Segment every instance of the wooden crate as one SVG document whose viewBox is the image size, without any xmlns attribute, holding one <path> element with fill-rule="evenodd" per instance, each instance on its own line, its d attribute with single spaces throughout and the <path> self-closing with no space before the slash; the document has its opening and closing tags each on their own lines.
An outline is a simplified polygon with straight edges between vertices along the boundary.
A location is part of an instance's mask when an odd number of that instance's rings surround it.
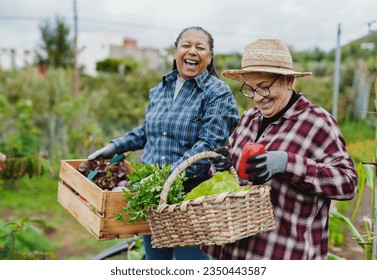
<svg viewBox="0 0 377 280">
<path fill-rule="evenodd" d="M 128 216 L 125 216 L 125 222 L 115 220 L 115 213 L 121 213 L 121 207 L 127 205 L 122 191 L 107 191 L 103 190 L 80 173 L 77 168 L 83 160 L 62 160 L 60 170 L 60 181 L 58 185 L 58 202 L 70 213 L 90 232 L 99 240 L 108 240 L 118 238 L 124 238 L 131 237 L 135 235 L 149 235 L 150 231 L 148 221 L 143 221 L 132 224 L 128 222 Z"/>
</svg>

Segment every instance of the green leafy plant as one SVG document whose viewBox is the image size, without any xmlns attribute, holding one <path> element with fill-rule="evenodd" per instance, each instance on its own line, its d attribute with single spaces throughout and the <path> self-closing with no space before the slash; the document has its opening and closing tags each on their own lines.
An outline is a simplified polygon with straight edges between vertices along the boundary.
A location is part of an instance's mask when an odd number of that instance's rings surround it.
<svg viewBox="0 0 377 280">
<path fill-rule="evenodd" d="M 55 257 L 52 251 L 54 249 L 51 243 L 47 241 L 46 237 L 41 229 L 47 226 L 45 221 L 37 218 L 26 217 L 19 220 L 3 223 L 0 219 L 0 259 L 16 259 L 20 260 L 24 259 L 54 259 Z"/>
<path fill-rule="evenodd" d="M 203 182 L 193 189 L 185 196 L 184 201 L 194 199 L 198 197 L 205 196 L 213 195 L 225 192 L 236 192 L 250 190 L 249 186 L 240 187 L 239 183 L 229 171 L 224 171 L 222 172 L 217 172 L 209 179 Z"/>
<path fill-rule="evenodd" d="M 132 240 L 133 241 L 128 244 L 127 255 L 127 259 L 132 260 L 141 260 L 145 259 L 145 251 L 143 245 L 143 241 L 141 237 L 139 236 L 136 237 L 136 238 Z"/>
<path fill-rule="evenodd" d="M 356 206 L 352 215 L 351 220 L 339 212 L 336 207 L 332 208 L 330 212 L 330 217 L 338 221 L 346 227 L 349 231 L 354 239 L 366 253 L 366 260 L 377 259 L 373 255 L 373 242 L 376 238 L 376 233 L 373 232 L 374 225 L 373 220 L 369 217 L 363 217 L 365 233 L 362 235 L 353 223 L 353 222 L 358 211 L 364 191 L 365 185 L 371 190 L 373 195 L 376 190 L 376 166 L 373 164 L 363 164 L 361 163 L 357 165 L 358 183 L 358 189 Z M 374 195 L 372 196 L 371 211 L 371 217 L 374 217 L 375 213 L 374 214 L 375 204 Z"/>
<path fill-rule="evenodd" d="M 133 223 L 142 220 L 146 220 L 148 211 L 151 207 L 159 203 L 161 192 L 166 181 L 170 174 L 171 165 L 164 165 L 161 167 L 148 164 L 133 163 L 134 173 L 127 175 L 131 182 L 129 186 L 129 190 L 134 193 L 129 193 L 128 191 L 124 191 L 124 197 L 127 202 L 126 206 L 122 208 L 122 213 L 116 213 L 116 219 L 124 222 L 124 215 L 130 216 L 129 222 Z M 184 192 L 183 183 L 186 179 L 184 171 L 173 183 L 170 188 L 168 195 L 168 203 L 173 204 L 182 202 L 184 197 Z"/>
</svg>

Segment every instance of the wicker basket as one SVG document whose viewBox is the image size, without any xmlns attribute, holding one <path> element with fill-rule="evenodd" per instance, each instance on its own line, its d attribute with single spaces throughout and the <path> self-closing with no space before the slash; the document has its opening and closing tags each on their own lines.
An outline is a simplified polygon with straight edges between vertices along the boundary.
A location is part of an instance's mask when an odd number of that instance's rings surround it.
<svg viewBox="0 0 377 280">
<path fill-rule="evenodd" d="M 167 197 L 170 187 L 179 174 L 196 161 L 207 158 L 219 156 L 219 154 L 212 152 L 203 152 L 190 157 L 175 169 L 164 184 L 160 199 L 159 205 L 151 208 L 149 212 L 149 221 L 152 238 L 152 247 L 157 248 L 181 246 L 203 245 L 220 245 L 230 243 L 258 233 L 274 229 L 275 225 L 270 196 L 270 186 L 266 185 L 252 186 L 252 190 L 248 191 L 223 193 L 216 195 L 200 197 L 193 200 L 189 200 L 179 204 L 167 205 Z M 238 175 L 232 166 L 230 171 L 234 177 L 238 180 Z"/>
</svg>

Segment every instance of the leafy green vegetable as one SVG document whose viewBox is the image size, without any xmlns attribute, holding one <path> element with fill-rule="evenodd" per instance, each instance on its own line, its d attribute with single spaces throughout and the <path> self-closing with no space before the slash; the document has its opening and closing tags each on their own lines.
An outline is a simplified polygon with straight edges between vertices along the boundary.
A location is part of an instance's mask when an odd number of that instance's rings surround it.
<svg viewBox="0 0 377 280">
<path fill-rule="evenodd" d="M 250 187 L 247 186 L 241 187 L 238 182 L 234 177 L 234 176 L 227 171 L 221 172 L 216 172 L 212 178 L 201 183 L 185 196 L 184 201 L 191 200 L 197 198 L 197 197 L 213 195 L 225 192 L 237 192 L 241 191 L 250 190 Z"/>
<path fill-rule="evenodd" d="M 132 191 L 136 191 L 137 190 L 141 180 L 148 177 L 150 175 L 154 173 L 159 169 L 155 166 L 151 164 L 133 163 L 132 162 L 132 166 L 136 170 L 130 174 L 128 174 L 128 177 L 131 182 L 129 185 L 129 189 Z"/>
<path fill-rule="evenodd" d="M 159 204 L 161 192 L 166 181 L 170 174 L 171 165 L 163 165 L 161 168 L 150 164 L 142 164 L 134 163 L 133 166 L 135 170 L 133 173 L 128 175 L 130 182 L 129 189 L 136 192 L 134 195 L 124 190 L 124 196 L 127 202 L 126 206 L 122 208 L 122 213 L 116 213 L 116 220 L 124 221 L 124 215 L 128 215 L 130 217 L 128 221 L 132 223 L 136 221 L 145 220 L 147 219 L 147 212 L 151 206 Z M 184 195 L 183 181 L 187 179 L 184 172 L 173 182 L 170 188 L 167 199 L 167 204 L 174 204 L 182 202 Z"/>
</svg>

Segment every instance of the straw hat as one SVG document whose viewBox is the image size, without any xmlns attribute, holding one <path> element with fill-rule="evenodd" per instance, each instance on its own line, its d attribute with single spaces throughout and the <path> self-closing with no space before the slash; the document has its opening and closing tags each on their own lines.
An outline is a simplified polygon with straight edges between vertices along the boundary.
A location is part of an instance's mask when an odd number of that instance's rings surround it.
<svg viewBox="0 0 377 280">
<path fill-rule="evenodd" d="M 261 72 L 272 73 L 290 76 L 301 77 L 311 75 L 311 72 L 297 72 L 292 69 L 293 67 L 292 58 L 288 48 L 282 41 L 275 39 L 260 39 L 247 46 L 242 58 L 242 69 L 225 70 L 222 74 L 226 77 L 232 79 L 243 82 L 243 74 L 255 72 Z"/>
</svg>

